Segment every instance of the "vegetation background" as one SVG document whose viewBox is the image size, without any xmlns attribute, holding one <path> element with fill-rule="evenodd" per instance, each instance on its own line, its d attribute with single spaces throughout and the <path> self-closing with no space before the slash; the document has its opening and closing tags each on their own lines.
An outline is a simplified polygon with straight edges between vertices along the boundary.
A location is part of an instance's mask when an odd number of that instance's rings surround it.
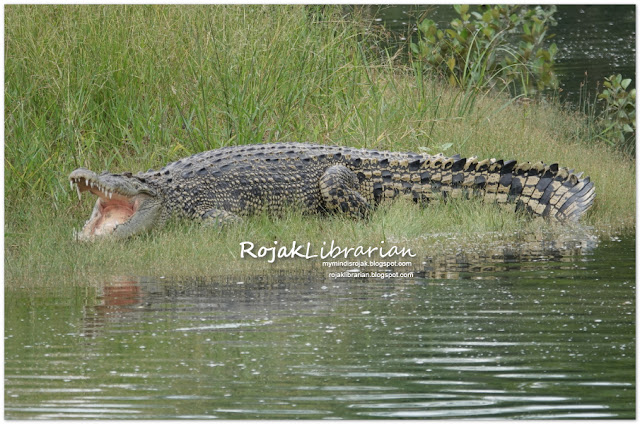
<svg viewBox="0 0 640 424">
<path fill-rule="evenodd" d="M 5 9 L 5 271 L 8 282 L 44 281 L 56 276 L 86 277 L 95 272 L 132 272 L 152 274 L 224 272 L 248 265 L 237 258 L 239 241 L 250 240 L 258 245 L 273 242 L 337 240 L 348 246 L 390 240 L 425 247 L 434 243 L 422 236 L 448 234 L 447 238 L 484 240 L 491 234 L 535 233 L 547 225 L 498 211 L 496 207 L 477 202 L 440 204 L 421 209 L 400 204 L 383 208 L 368 222 L 291 215 L 280 218 L 256 217 L 229 231 L 204 230 L 187 223 L 171 225 L 169 229 L 119 244 L 80 245 L 72 241 L 72 232 L 89 216 L 93 201 L 77 199 L 66 178 L 74 168 L 135 172 L 157 167 L 191 154 L 228 145 L 285 141 L 305 141 L 380 149 L 452 154 L 556 163 L 585 172 L 595 181 L 598 199 L 583 224 L 612 232 L 635 226 L 635 160 L 604 143 L 589 142 L 593 126 L 588 117 L 543 101 L 521 102 L 503 93 L 453 86 L 383 48 L 384 38 L 364 9 L 323 6 L 157 6 L 7 5 Z"/>
</svg>

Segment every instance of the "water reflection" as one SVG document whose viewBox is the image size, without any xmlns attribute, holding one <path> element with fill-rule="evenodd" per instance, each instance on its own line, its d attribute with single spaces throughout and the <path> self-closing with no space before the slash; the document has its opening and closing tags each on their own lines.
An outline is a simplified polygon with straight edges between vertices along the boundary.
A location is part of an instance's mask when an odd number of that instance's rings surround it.
<svg viewBox="0 0 640 424">
<path fill-rule="evenodd" d="M 334 303 L 354 299 L 365 299 L 382 289 L 389 296 L 395 296 L 409 286 L 414 285 L 415 281 L 395 281 L 387 280 L 385 284 L 377 285 L 375 292 L 371 292 L 367 285 L 355 285 L 333 279 L 326 275 L 322 279 L 320 275 L 301 272 L 282 271 L 263 275 L 245 277 L 224 276 L 213 279 L 193 277 L 170 281 L 154 278 L 118 277 L 105 283 L 98 292 L 95 301 L 85 309 L 84 334 L 94 338 L 98 331 L 108 325 L 115 325 L 120 322 L 126 323 L 151 313 L 156 314 L 169 312 L 186 316 L 208 314 L 216 319 L 216 324 L 209 324 L 207 320 L 199 318 L 196 322 L 176 329 L 173 331 L 207 331 L 236 329 L 270 324 L 269 316 L 290 317 L 297 318 L 309 315 L 315 315 L 330 308 Z M 322 295 L 322 302 L 317 301 Z"/>
<path fill-rule="evenodd" d="M 496 255 L 478 255 L 493 260 L 493 272 L 468 254 L 464 269 L 446 274 L 449 278 L 363 279 L 332 279 L 325 273 L 284 272 L 260 276 L 214 276 L 182 279 L 120 278 L 110 280 L 94 291 L 69 289 L 55 294 L 13 290 L 6 293 L 5 340 L 5 417 L 14 419 L 105 418 L 113 419 L 304 418 L 633 418 L 635 414 L 635 361 L 634 244 L 632 238 L 578 246 L 541 243 L 531 250 L 533 241 L 522 242 Z M 419 265 L 428 274 L 428 264 Z M 570 256 L 577 248 L 581 256 Z"/>
<path fill-rule="evenodd" d="M 323 273 L 310 273 L 306 271 L 278 271 L 263 275 L 219 276 L 215 278 L 192 277 L 168 281 L 162 278 L 125 276 L 115 277 L 101 286 L 94 304 L 85 313 L 85 334 L 91 337 L 108 322 L 131 319 L 143 312 L 150 312 L 179 308 L 181 313 L 209 311 L 218 313 L 217 318 L 232 321 L 261 305 L 265 311 L 285 313 L 298 317 L 302 308 L 307 313 L 314 314 L 327 307 L 327 302 L 317 302 L 318 293 L 332 300 L 366 299 L 372 294 L 370 284 L 352 284 L 353 278 L 333 278 L 336 269 L 328 269 Z M 584 258 L 598 246 L 598 238 L 588 231 L 582 231 L 547 234 L 526 234 L 516 242 L 505 243 L 498 240 L 481 246 L 477 245 L 429 256 L 411 267 L 396 267 L 378 270 L 392 274 L 398 269 L 414 275 L 411 279 L 386 279 L 375 285 L 376 289 L 383 290 L 385 297 L 402 299 L 402 295 L 408 287 L 417 284 L 415 278 L 442 279 L 499 279 L 502 272 L 527 270 L 545 271 L 545 275 L 536 274 L 536 278 L 554 278 L 553 269 L 573 271 L 576 267 L 576 258 Z M 248 324 L 230 322 L 207 327 L 185 327 L 179 331 L 233 328 Z M 358 278 L 362 283 L 367 278 Z"/>
<path fill-rule="evenodd" d="M 482 276 L 487 273 L 495 273 L 499 271 L 531 269 L 533 267 L 547 270 L 554 267 L 560 269 L 574 269 L 573 265 L 568 267 L 561 265 L 575 263 L 578 257 L 590 256 L 599 243 L 599 238 L 586 228 L 581 228 L 574 231 L 522 235 L 518 241 L 506 243 L 498 239 L 488 240 L 486 244 L 475 246 L 441 254 L 428 256 L 425 261 L 421 275 L 428 278 L 465 278 L 471 272 L 474 278 L 495 278 L 495 275 Z"/>
<path fill-rule="evenodd" d="M 86 309 L 84 312 L 83 329 L 82 336 L 92 338 L 96 337 L 100 328 L 104 327 L 106 322 L 118 320 L 138 308 L 142 301 L 142 295 L 140 282 L 136 278 L 130 277 L 114 277 L 113 279 L 104 283 L 96 294 L 95 298 Z"/>
</svg>

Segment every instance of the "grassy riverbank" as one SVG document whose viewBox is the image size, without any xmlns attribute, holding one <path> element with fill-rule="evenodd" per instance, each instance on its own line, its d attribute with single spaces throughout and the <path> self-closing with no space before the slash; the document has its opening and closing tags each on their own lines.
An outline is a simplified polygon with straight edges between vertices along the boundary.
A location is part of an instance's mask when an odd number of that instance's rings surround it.
<svg viewBox="0 0 640 424">
<path fill-rule="evenodd" d="M 285 141 L 306 141 L 382 149 L 452 153 L 558 163 L 590 174 L 597 187 L 596 204 L 583 223 L 597 228 L 628 229 L 635 226 L 635 162 L 601 145 L 587 145 L 581 141 L 588 129 L 584 118 L 543 103 L 520 104 L 502 96 L 457 91 L 432 79 L 418 80 L 408 67 L 379 53 L 376 31 L 357 13 L 343 18 L 339 9 L 295 6 L 32 6 L 10 5 L 5 8 L 5 268 L 7 283 L 21 283 L 66 278 L 78 280 L 97 273 L 163 275 L 192 272 L 199 275 L 260 266 L 257 262 L 238 259 L 240 241 L 271 246 L 274 239 L 288 245 L 294 240 L 318 246 L 335 238 L 342 246 L 379 245 L 381 240 L 398 241 L 428 254 L 431 244 L 422 237 L 429 234 L 454 234 L 461 241 L 479 234 L 539 231 L 542 224 L 476 202 L 441 205 L 422 209 L 400 204 L 377 212 L 369 222 L 357 222 L 336 218 L 288 216 L 276 219 L 257 217 L 224 232 L 182 224 L 123 243 L 80 245 L 71 241 L 71 231 L 87 220 L 94 201 L 84 197 L 81 203 L 68 187 L 67 174 L 81 165 L 95 170 L 132 171 L 155 168 L 192 153 L 232 144 Z"/>
</svg>

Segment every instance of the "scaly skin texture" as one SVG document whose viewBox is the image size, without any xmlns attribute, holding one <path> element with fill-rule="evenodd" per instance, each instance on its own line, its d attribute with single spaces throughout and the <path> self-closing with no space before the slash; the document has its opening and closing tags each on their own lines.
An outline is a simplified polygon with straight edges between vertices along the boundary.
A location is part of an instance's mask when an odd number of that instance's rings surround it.
<svg viewBox="0 0 640 424">
<path fill-rule="evenodd" d="M 300 143 L 280 143 L 275 144 L 234 146 L 200 153 L 171 163 L 157 171 L 150 170 L 136 175 L 103 173 L 99 175 L 82 167 L 70 174 L 69 179 L 79 192 L 90 191 L 98 196 L 92 216 L 78 235 L 79 240 L 91 240 L 97 237 L 125 238 L 160 226 L 172 215 L 218 224 L 231 223 L 261 211 L 277 215 L 295 206 L 307 213 L 340 213 L 350 217 L 363 218 L 380 202 L 404 196 L 418 203 L 481 195 L 486 201 L 515 204 L 515 210 L 525 210 L 533 214 L 560 221 L 575 221 L 592 206 L 596 189 L 591 181 L 557 165 L 489 159 L 450 157 L 380 151 Z"/>
</svg>

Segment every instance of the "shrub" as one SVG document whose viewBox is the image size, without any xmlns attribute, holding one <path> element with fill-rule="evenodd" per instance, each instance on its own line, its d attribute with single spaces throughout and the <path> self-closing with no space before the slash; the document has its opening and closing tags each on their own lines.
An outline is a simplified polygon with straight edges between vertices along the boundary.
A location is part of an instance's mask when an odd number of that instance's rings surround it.
<svg viewBox="0 0 640 424">
<path fill-rule="evenodd" d="M 636 92 L 635 88 L 627 91 L 632 79 L 625 79 L 619 74 L 605 78 L 604 87 L 603 91 L 598 96 L 598 100 L 602 102 L 602 111 L 599 117 L 599 122 L 601 129 L 600 138 L 628 153 L 635 154 L 636 123 L 635 114 L 635 102 Z"/>
<path fill-rule="evenodd" d="M 515 6 L 509 5 L 479 6 L 477 11 L 469 11 L 469 5 L 457 5 L 453 7 L 460 17 L 450 21 L 450 28 L 440 29 L 434 21 L 426 19 L 418 24 L 419 42 L 410 44 L 411 51 L 425 68 L 441 73 L 451 84 L 466 88 L 494 88 L 507 89 L 513 94 L 529 94 L 533 91 L 557 87 L 557 79 L 553 69 L 554 57 L 557 50 L 556 45 L 552 43 L 547 49 L 543 47 L 547 39 L 552 38 L 546 34 L 550 26 L 557 25 L 553 15 L 556 10 L 556 6 L 540 7 Z"/>
</svg>

